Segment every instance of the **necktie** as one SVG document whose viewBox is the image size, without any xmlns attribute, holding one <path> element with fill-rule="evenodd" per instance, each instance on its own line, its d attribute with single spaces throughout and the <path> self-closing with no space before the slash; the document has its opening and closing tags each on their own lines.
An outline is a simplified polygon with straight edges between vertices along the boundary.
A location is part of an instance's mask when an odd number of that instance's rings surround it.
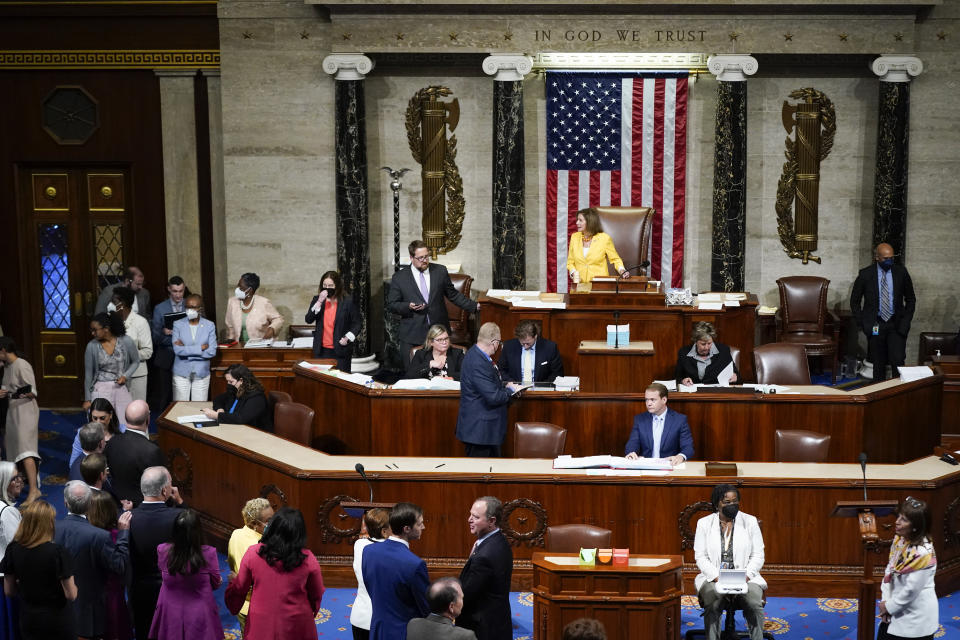
<svg viewBox="0 0 960 640">
<path fill-rule="evenodd" d="M 425 303 L 427 303 L 429 294 L 428 293 L 427 284 L 424 271 L 419 271 L 419 288 Z M 429 315 L 428 313 L 426 318 L 428 326 L 430 324 Z"/>
<path fill-rule="evenodd" d="M 523 361 L 522 380 L 525 384 L 533 381 L 533 372 L 534 368 L 533 357 L 533 353 L 532 349 L 523 349 Z"/>
<path fill-rule="evenodd" d="M 884 272 L 881 277 L 880 302 L 880 313 L 881 319 L 885 322 L 889 320 L 893 315 L 890 300 L 890 290 L 888 282 L 888 278 L 891 276 L 891 272 Z"/>
<path fill-rule="evenodd" d="M 474 544 L 471 551 L 470 556 L 474 555 L 476 552 L 480 543 L 479 538 Z"/>
</svg>

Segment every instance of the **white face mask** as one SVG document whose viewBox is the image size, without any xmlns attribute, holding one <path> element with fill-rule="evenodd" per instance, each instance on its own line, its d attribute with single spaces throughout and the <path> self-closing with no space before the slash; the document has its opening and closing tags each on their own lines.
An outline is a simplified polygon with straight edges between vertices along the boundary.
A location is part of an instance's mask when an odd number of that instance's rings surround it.
<svg viewBox="0 0 960 640">
<path fill-rule="evenodd" d="M 243 290 L 238 287 L 235 290 L 234 294 L 237 299 L 243 300 L 246 298 L 246 294 Z"/>
<path fill-rule="evenodd" d="M 189 308 L 185 310 L 187 320 L 196 320 L 199 316 L 199 311 L 193 308 Z"/>
<path fill-rule="evenodd" d="M 109 313 L 113 313 L 117 311 L 117 309 L 116 305 L 112 302 L 109 302 L 107 306 L 107 312 Z"/>
</svg>

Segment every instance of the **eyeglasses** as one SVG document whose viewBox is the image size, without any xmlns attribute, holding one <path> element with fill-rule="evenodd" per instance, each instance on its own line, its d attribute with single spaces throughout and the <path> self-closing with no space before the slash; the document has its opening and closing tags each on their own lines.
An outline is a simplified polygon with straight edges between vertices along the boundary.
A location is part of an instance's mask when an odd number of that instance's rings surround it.
<svg viewBox="0 0 960 640">
<path fill-rule="evenodd" d="M 450 339 L 447 335 L 447 337 L 438 337 L 433 339 L 433 342 L 436 342 L 445 343 L 450 341 Z"/>
<path fill-rule="evenodd" d="M 423 262 L 427 262 L 431 259 L 429 253 L 428 255 L 420 256 L 413 256 L 412 259 L 413 260 L 423 263 Z"/>
</svg>

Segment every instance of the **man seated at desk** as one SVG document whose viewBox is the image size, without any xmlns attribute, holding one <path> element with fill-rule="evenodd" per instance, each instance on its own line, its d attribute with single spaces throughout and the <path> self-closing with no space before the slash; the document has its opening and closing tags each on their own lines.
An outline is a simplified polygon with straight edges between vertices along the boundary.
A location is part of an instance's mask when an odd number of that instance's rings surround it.
<svg viewBox="0 0 960 640">
<path fill-rule="evenodd" d="M 526 384 L 537 382 L 552 382 L 558 377 L 563 375 L 563 364 L 556 343 L 539 335 L 538 323 L 528 319 L 519 322 L 515 330 L 515 338 L 507 341 L 503 344 L 498 366 L 503 381 L 520 382 Z"/>
<path fill-rule="evenodd" d="M 694 323 L 691 339 L 692 344 L 683 347 L 679 350 L 675 373 L 675 378 L 678 384 L 689 386 L 696 384 L 718 384 L 718 375 L 729 365 L 733 362 L 729 346 L 716 342 L 717 334 L 712 323 L 701 321 Z M 739 372 L 734 362 L 731 383 L 737 382 Z"/>
<path fill-rule="evenodd" d="M 694 448 L 692 434 L 685 415 L 667 408 L 668 390 L 663 384 L 653 383 L 645 391 L 645 401 L 647 413 L 635 416 L 632 431 L 625 448 L 626 459 L 649 458 L 669 458 L 672 465 L 677 465 L 694 456 Z"/>
</svg>

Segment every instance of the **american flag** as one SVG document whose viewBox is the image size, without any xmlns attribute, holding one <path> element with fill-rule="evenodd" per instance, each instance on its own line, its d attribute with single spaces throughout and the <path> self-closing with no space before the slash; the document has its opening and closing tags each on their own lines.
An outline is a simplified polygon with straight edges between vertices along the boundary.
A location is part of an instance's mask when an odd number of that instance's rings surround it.
<svg viewBox="0 0 960 640">
<path fill-rule="evenodd" d="M 592 206 L 647 206 L 656 209 L 649 254 L 651 277 L 673 287 L 682 287 L 685 199 L 686 124 L 688 82 L 686 73 L 629 72 L 548 72 L 546 77 L 547 229 L 547 290 L 565 292 L 569 285 L 566 267 L 569 236 L 575 231 L 576 211 Z"/>
</svg>

